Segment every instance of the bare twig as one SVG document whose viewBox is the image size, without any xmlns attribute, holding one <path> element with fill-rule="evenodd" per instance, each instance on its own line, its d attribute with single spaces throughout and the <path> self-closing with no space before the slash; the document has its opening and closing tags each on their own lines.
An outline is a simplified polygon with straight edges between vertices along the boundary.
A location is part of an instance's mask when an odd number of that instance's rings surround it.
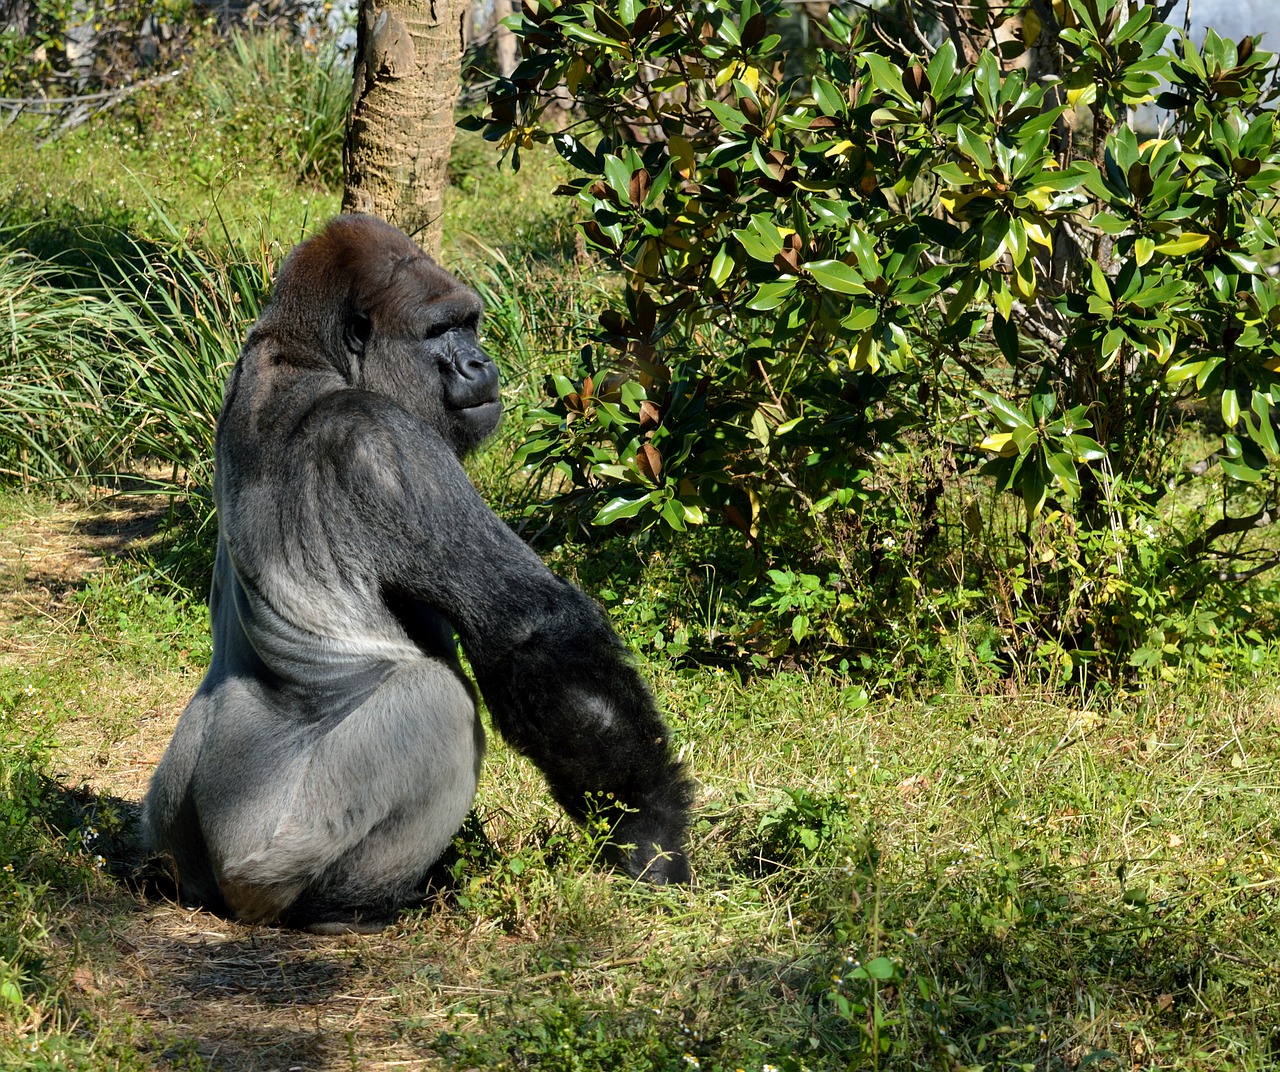
<svg viewBox="0 0 1280 1072">
<path fill-rule="evenodd" d="M 1274 568 L 1280 564 L 1280 557 L 1275 557 L 1249 570 L 1227 572 L 1229 571 L 1219 571 L 1216 575 L 1216 580 L 1221 583 L 1239 583 L 1257 576 Z"/>
<path fill-rule="evenodd" d="M 185 65 L 176 70 L 125 85 L 117 89 L 60 97 L 0 98 L 0 111 L 8 112 L 4 125 L 8 128 L 22 113 L 61 118 L 57 128 L 46 141 L 78 126 L 117 105 L 139 90 L 154 87 L 176 79 L 188 70 Z"/>
</svg>

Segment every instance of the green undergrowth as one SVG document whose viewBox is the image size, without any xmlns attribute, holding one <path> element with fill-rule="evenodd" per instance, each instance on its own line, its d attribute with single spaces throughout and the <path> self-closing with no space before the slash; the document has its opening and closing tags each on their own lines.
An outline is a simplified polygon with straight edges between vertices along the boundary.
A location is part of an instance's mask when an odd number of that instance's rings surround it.
<svg viewBox="0 0 1280 1072">
<path fill-rule="evenodd" d="M 1064 693 L 876 695 L 836 674 L 768 673 L 745 679 L 732 670 L 653 660 L 645 666 L 700 790 L 691 846 L 696 878 L 692 888 L 649 890 L 600 870 L 600 830 L 574 830 L 551 803 L 535 772 L 493 736 L 476 811 L 485 832 L 461 838 L 452 895 L 408 916 L 383 944 L 379 986 L 396 1046 L 426 1068 L 578 1069 L 1104 1068 L 1263 1069 L 1275 1066 L 1280 938 L 1280 697 L 1267 681 L 1226 681 L 1194 692 L 1151 689 L 1101 700 Z M 134 920 L 152 911 L 116 868 L 130 813 L 108 795 L 76 791 L 86 726 L 94 726 L 107 764 L 143 709 L 183 703 L 209 656 L 199 604 L 125 557 L 84 579 L 54 630 L 46 614 L 19 615 L 7 625 L 0 675 L 5 803 L 0 816 L 0 882 L 6 907 L 0 932 L 0 1067 L 172 1068 L 175 1040 L 105 981 Z M 39 516 L 39 501 L 9 498 L 3 517 Z M 225 1068 L 194 1042 L 182 1068 Z M 195 1042 L 212 1025 L 188 1018 L 179 1030 Z M 5 577 L 6 590 L 22 591 L 21 568 Z M 99 979 L 92 1000 L 72 980 Z M 280 932 L 259 930 L 255 942 L 282 942 Z"/>
</svg>

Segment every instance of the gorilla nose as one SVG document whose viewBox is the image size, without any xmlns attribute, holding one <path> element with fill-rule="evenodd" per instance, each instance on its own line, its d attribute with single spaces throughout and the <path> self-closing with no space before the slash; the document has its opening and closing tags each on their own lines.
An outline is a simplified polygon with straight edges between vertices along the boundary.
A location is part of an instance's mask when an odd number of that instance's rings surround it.
<svg viewBox="0 0 1280 1072">
<path fill-rule="evenodd" d="M 497 366 L 487 354 L 473 352 L 461 357 L 455 356 L 453 363 L 456 371 L 463 379 L 482 382 L 488 379 L 497 377 Z"/>
</svg>

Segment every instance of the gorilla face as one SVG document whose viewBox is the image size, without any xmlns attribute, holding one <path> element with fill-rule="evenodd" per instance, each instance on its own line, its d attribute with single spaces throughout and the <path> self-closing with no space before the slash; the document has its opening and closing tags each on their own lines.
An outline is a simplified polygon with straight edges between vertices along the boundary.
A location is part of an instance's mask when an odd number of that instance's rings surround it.
<svg viewBox="0 0 1280 1072">
<path fill-rule="evenodd" d="M 481 306 L 478 296 L 449 277 L 450 292 L 434 299 L 425 285 L 438 279 L 421 279 L 414 272 L 411 279 L 400 281 L 406 290 L 417 292 L 421 299 L 399 316 L 400 308 L 383 306 L 355 314 L 367 322 L 367 338 L 359 355 L 360 385 L 388 396 L 439 431 L 460 457 L 474 448 L 494 430 L 501 416 L 498 370 L 492 359 L 479 347 L 478 334 Z M 445 275 L 437 269 L 431 276 Z"/>
<path fill-rule="evenodd" d="M 361 387 L 376 383 L 379 393 L 387 394 L 438 430 L 460 457 L 475 447 L 495 429 L 501 414 L 497 364 L 480 348 L 478 334 L 483 307 L 480 298 L 396 232 L 399 238 L 389 279 L 366 299 L 358 285 L 348 337 L 355 337 Z"/>
</svg>

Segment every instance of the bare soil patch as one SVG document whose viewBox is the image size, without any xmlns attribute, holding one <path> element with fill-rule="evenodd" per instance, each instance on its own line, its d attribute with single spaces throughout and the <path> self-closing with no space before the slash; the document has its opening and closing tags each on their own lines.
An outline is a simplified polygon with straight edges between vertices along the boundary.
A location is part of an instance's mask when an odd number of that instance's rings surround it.
<svg viewBox="0 0 1280 1072">
<path fill-rule="evenodd" d="M 167 511 L 153 499 L 122 497 L 91 505 L 30 500 L 31 509 L 9 517 L 0 529 L 0 657 L 15 662 L 42 652 L 66 637 L 81 617 L 74 596 L 92 574 L 102 568 L 106 557 L 155 538 L 162 525 Z"/>
</svg>

